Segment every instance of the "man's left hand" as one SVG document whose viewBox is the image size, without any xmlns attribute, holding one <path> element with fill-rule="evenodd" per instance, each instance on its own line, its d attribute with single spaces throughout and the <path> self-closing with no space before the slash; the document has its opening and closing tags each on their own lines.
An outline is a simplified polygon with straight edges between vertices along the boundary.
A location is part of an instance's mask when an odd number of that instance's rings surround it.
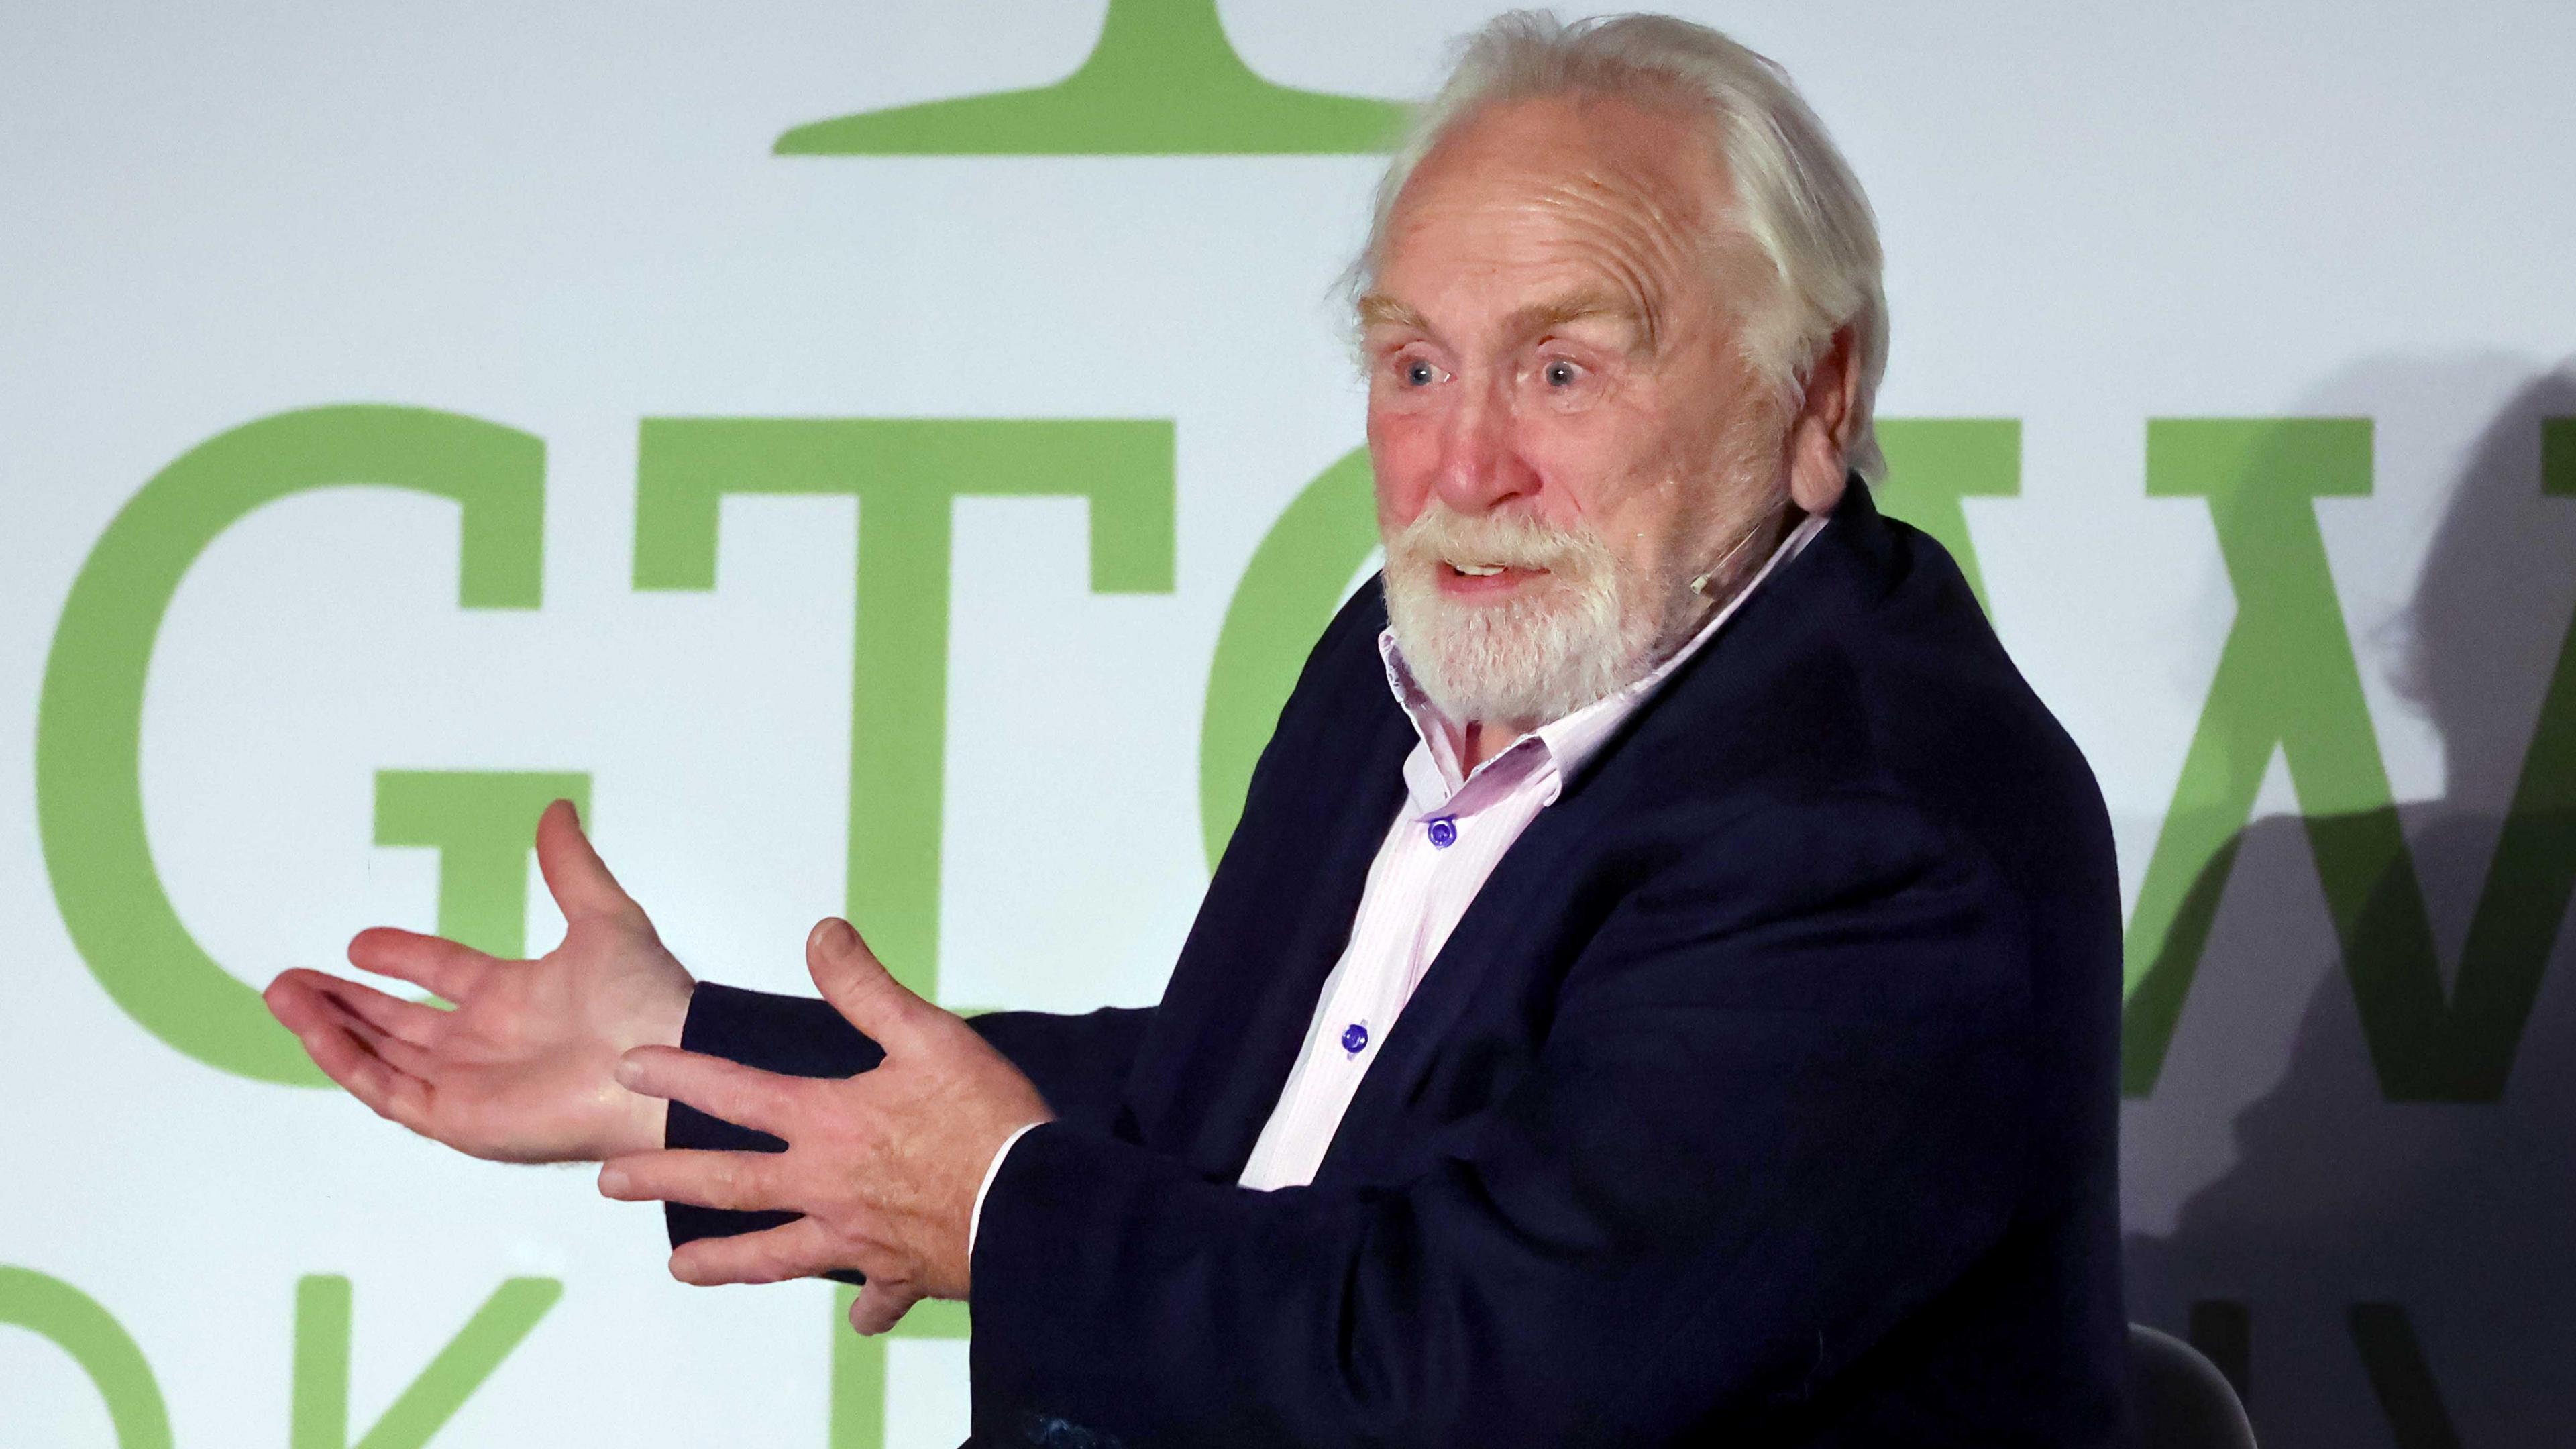
<svg viewBox="0 0 2576 1449">
<path fill-rule="evenodd" d="M 676 1101 L 786 1141 L 786 1152 L 657 1151 L 628 1154 L 603 1164 L 599 1190 L 613 1199 L 675 1201 L 731 1210 L 789 1210 L 803 1217 L 757 1234 L 694 1240 L 673 1252 L 673 1276 L 691 1284 L 772 1282 L 857 1267 L 870 1281 L 853 1313 L 854 1327 L 882 1331 L 918 1297 L 965 1298 L 971 1285 L 969 1230 L 974 1201 L 995 1152 L 1019 1128 L 1054 1117 L 1034 1085 L 959 1018 L 914 994 L 891 977 L 846 922 L 827 918 L 808 937 L 808 967 L 824 998 L 887 1053 L 878 1067 L 843 1080 L 789 1077 L 670 1047 L 643 1046 L 624 1054 L 618 1080 L 633 1092 Z"/>
</svg>

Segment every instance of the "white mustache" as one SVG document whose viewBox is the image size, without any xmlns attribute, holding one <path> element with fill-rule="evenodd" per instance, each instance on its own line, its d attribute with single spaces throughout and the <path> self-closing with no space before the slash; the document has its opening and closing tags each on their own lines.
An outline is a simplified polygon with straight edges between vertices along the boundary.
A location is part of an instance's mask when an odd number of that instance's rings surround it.
<svg viewBox="0 0 2576 1449">
<path fill-rule="evenodd" d="M 1439 563 L 1488 565 L 1579 574 L 1607 565 L 1611 556 L 1605 545 L 1587 530 L 1560 528 L 1517 513 L 1462 515 L 1435 499 L 1394 537 L 1386 541 L 1390 560 L 1418 567 Z"/>
</svg>

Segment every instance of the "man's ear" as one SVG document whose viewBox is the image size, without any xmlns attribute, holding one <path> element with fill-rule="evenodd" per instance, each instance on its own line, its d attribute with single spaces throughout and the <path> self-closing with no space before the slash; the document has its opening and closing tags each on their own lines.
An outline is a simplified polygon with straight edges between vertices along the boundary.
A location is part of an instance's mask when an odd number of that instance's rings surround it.
<svg viewBox="0 0 2576 1449">
<path fill-rule="evenodd" d="M 1848 474 L 1847 453 L 1856 418 L 1859 371 L 1854 328 L 1839 328 L 1806 373 L 1803 395 L 1789 430 L 1789 478 L 1792 500 L 1807 514 L 1829 514 L 1842 496 Z"/>
</svg>

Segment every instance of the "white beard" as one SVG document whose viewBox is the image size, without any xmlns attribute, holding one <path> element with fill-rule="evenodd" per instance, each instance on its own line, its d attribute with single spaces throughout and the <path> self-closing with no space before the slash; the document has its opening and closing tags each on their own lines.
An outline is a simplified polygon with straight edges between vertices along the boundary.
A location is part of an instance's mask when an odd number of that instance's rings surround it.
<svg viewBox="0 0 2576 1449">
<path fill-rule="evenodd" d="M 1665 650 L 1669 622 L 1688 617 L 1696 598 L 1683 580 L 1655 578 L 1623 560 L 1587 530 L 1559 530 L 1517 514 L 1460 515 L 1434 498 L 1412 522 L 1386 541 L 1386 593 L 1392 630 L 1406 664 L 1429 701 L 1454 720 L 1533 726 L 1561 718 L 1647 675 Z M 1440 588 L 1440 576 L 1451 561 L 1547 570 L 1505 599 L 1476 603 L 1451 597 Z"/>
</svg>

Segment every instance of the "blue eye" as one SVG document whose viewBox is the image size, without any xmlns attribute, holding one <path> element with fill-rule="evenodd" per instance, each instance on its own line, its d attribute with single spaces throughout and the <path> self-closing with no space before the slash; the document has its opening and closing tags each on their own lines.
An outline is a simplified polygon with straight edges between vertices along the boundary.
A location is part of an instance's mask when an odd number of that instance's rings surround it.
<svg viewBox="0 0 2576 1449">
<path fill-rule="evenodd" d="M 1543 378 L 1551 388 L 1562 388 L 1569 387 L 1576 381 L 1577 371 L 1572 364 L 1561 360 L 1547 363 L 1543 370 Z"/>
<path fill-rule="evenodd" d="M 1428 363 L 1418 359 L 1404 363 L 1401 370 L 1403 378 L 1409 386 L 1420 387 L 1427 386 L 1436 379 L 1436 370 Z"/>
</svg>

